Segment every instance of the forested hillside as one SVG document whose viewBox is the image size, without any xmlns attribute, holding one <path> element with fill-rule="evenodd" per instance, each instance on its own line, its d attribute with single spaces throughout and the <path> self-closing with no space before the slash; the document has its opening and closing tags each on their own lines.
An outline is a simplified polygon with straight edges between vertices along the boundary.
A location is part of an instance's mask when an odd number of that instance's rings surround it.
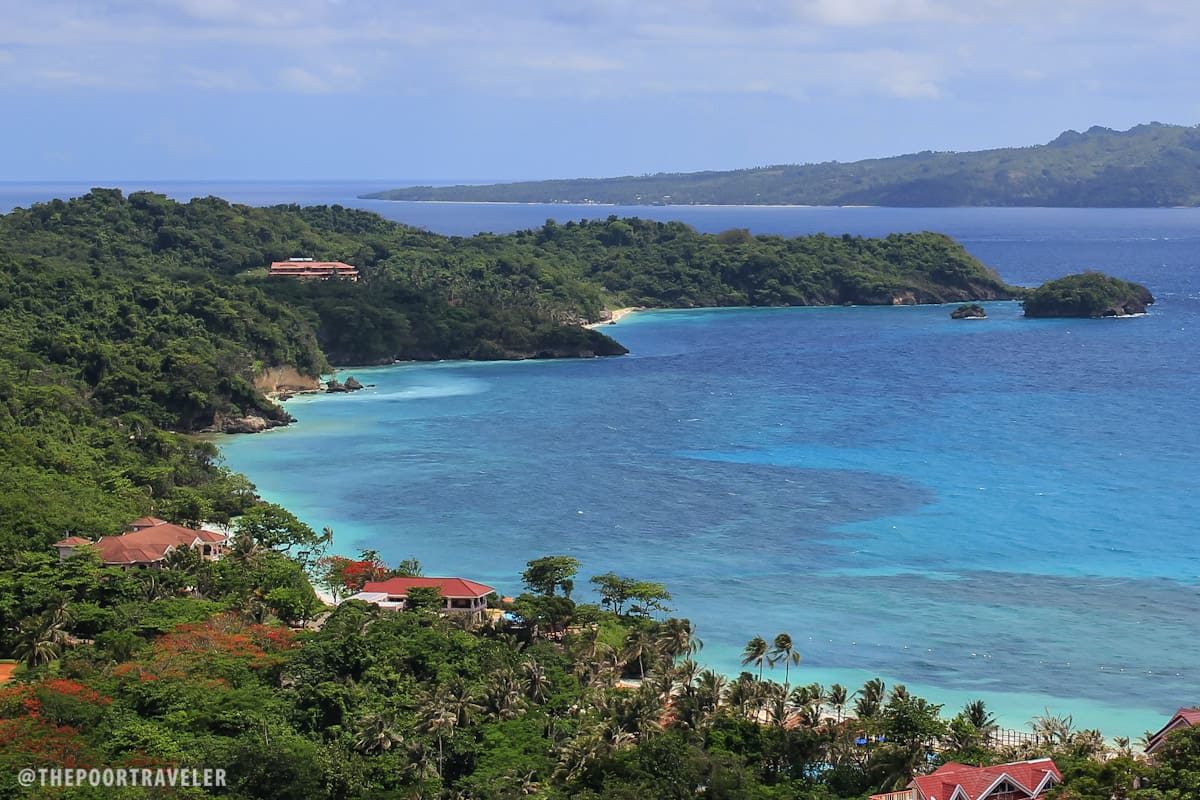
<svg viewBox="0 0 1200 800">
<path fill-rule="evenodd" d="M 187 434 L 227 414 L 283 415 L 253 384 L 265 369 L 287 365 L 312 376 L 337 363 L 443 356 L 502 357 L 623 352 L 615 342 L 575 323 L 598 317 L 605 306 L 894 302 L 1002 297 L 1013 291 L 946 237 L 927 233 L 882 239 L 754 237 L 740 229 L 709 237 L 682 226 L 633 219 L 559 225 L 503 236 L 446 238 L 338 207 L 252 209 L 209 198 L 182 205 L 153 194 L 96 190 L 84 197 L 35 206 L 0 218 L 0 627 L 0 658 L 12 678 L 0 685 L 0 796 L 7 798 L 230 798 L 234 800 L 378 800 L 382 798 L 726 798 L 730 800 L 834 800 L 897 787 L 943 760 L 986 762 L 1044 754 L 1058 757 L 1077 800 L 1127 796 L 1138 768 L 1125 749 L 1101 765 L 1101 735 L 1047 714 L 1038 743 L 1014 749 L 993 742 L 994 718 L 981 701 L 955 713 L 875 679 L 858 690 L 789 683 L 801 656 L 787 632 L 752 637 L 743 656 L 749 670 L 733 680 L 699 665 L 700 637 L 687 619 L 666 618 L 671 594 L 649 574 L 592 576 L 598 606 L 571 597 L 580 563 L 564 555 L 532 559 L 501 618 L 440 617 L 437 589 L 411 589 L 409 611 L 387 613 L 357 600 L 326 610 L 312 584 L 346 596 L 373 579 L 421 572 L 414 558 L 391 569 L 369 550 L 356 559 L 322 556 L 333 537 L 260 500 L 248 480 L 221 467 L 214 444 Z M 105 566 L 90 547 L 60 559 L 55 540 L 118 534 L 147 512 L 183 525 L 231 524 L 231 547 L 215 562 L 184 546 L 147 570 Z M 20 783 L 19 770 L 63 768 L 222 769 L 226 781 L 215 788 L 50 788 Z M 361 283 L 299 282 L 266 276 L 269 261 L 295 255 L 350 261 L 363 271 Z M 1163 755 L 1150 792 L 1194 789 L 1194 738 L 1179 738 Z"/>
<path fill-rule="evenodd" d="M 1137 207 L 1195 206 L 1200 203 L 1200 128 L 1151 123 L 1122 132 L 1096 126 L 1083 133 L 1068 130 L 1046 145 L 967 152 L 925 152 L 856 162 L 769 166 L 751 169 L 568 180 L 537 181 L 481 186 L 409 187 L 363 196 L 391 200 L 489 201 L 551 203 L 603 203 L 623 205 L 720 204 L 868 205 L 909 207 L 986 206 Z"/>
<path fill-rule="evenodd" d="M 220 419 L 252 414 L 280 421 L 287 415 L 253 385 L 265 369 L 285 365 L 313 377 L 335 364 L 389 363 L 395 359 L 606 355 L 626 352 L 611 338 L 573 323 L 598 319 L 606 305 L 685 306 L 953 300 L 1006 296 L 1007 287 L 950 240 L 935 234 L 893 236 L 886 239 L 752 237 L 743 230 L 704 236 L 683 225 L 633 219 L 559 225 L 502 236 L 443 237 L 342 207 L 248 208 L 210 197 L 179 204 L 156 194 L 97 189 L 80 198 L 37 205 L 0 217 L 0 443 L 0 540 L 44 545 L 75 529 L 115 533 L 126 521 L 149 511 L 173 518 L 226 519 L 251 501 L 247 483 L 214 467 L 214 447 L 170 433 L 220 427 Z M 355 263 L 365 275 L 361 282 L 298 282 L 266 276 L 269 262 L 299 254 Z"/>
</svg>

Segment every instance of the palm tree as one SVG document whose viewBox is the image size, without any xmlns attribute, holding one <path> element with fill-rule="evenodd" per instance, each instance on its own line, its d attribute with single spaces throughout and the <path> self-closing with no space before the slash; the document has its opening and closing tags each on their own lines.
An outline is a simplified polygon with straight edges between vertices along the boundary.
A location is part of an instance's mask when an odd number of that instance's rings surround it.
<svg viewBox="0 0 1200 800">
<path fill-rule="evenodd" d="M 637 660 L 639 672 L 639 678 L 645 678 L 644 656 L 652 651 L 654 643 L 649 633 L 643 629 L 636 629 L 628 634 L 625 640 L 625 647 L 624 656 L 627 662 Z"/>
<path fill-rule="evenodd" d="M 419 722 L 419 727 L 422 731 L 432 735 L 436 738 L 438 746 L 437 772 L 440 779 L 443 775 L 444 751 L 443 740 L 452 736 L 457 727 L 457 715 L 451 707 L 443 693 L 439 691 L 424 705 L 423 712 Z"/>
<path fill-rule="evenodd" d="M 790 635 L 786 633 L 780 633 L 775 637 L 770 654 L 770 662 L 772 667 L 780 661 L 784 662 L 785 670 L 784 692 L 787 693 L 790 666 L 794 664 L 798 665 L 801 660 L 801 656 L 795 649 Z"/>
<path fill-rule="evenodd" d="M 983 739 L 990 739 L 997 728 L 996 717 L 987 709 L 984 700 L 977 700 L 966 703 L 963 710 L 963 716 L 980 734 Z"/>
<path fill-rule="evenodd" d="M 490 717 L 497 720 L 503 720 L 512 719 L 519 716 L 525 701 L 520 680 L 512 669 L 506 667 L 493 675 L 488 685 L 485 696 L 486 710 Z"/>
<path fill-rule="evenodd" d="M 720 705 L 721 699 L 725 693 L 728 682 L 724 676 L 711 670 L 705 670 L 699 674 L 696 684 L 696 700 L 698 708 L 704 716 L 710 715 L 716 712 Z"/>
<path fill-rule="evenodd" d="M 353 746 L 356 751 L 370 755 L 389 751 L 393 745 L 404 743 L 404 737 L 396 731 L 396 722 L 394 714 L 387 712 L 383 712 L 370 715 L 360 720 L 356 732 Z"/>
<path fill-rule="evenodd" d="M 17 627 L 14 654 L 31 669 L 50 662 L 59 657 L 66 642 L 67 635 L 65 629 L 71 620 L 71 615 L 64 601 L 60 601 L 57 605 L 38 615 L 25 618 Z"/>
<path fill-rule="evenodd" d="M 768 644 L 764 638 L 760 636 L 754 636 L 747 644 L 743 651 L 741 664 L 744 666 L 754 663 L 758 668 L 758 679 L 762 681 L 762 670 L 764 662 L 768 660 Z"/>
<path fill-rule="evenodd" d="M 833 683 L 830 688 L 827 699 L 829 703 L 837 712 L 837 722 L 841 723 L 844 709 L 851 696 L 848 692 L 847 687 L 837 683 Z"/>
<path fill-rule="evenodd" d="M 860 719 L 873 719 L 879 715 L 886 690 L 884 682 L 877 677 L 866 682 L 859 692 L 859 696 L 855 703 L 855 709 L 856 717 Z"/>
<path fill-rule="evenodd" d="M 456 727 L 465 727 L 471 724 L 479 713 L 483 712 L 483 706 L 477 701 L 475 691 L 460 677 L 455 677 L 446 683 L 441 689 L 446 707 L 455 715 Z"/>
<path fill-rule="evenodd" d="M 688 619 L 670 618 L 661 625 L 656 642 L 657 650 L 669 661 L 673 661 L 682 654 L 694 655 L 703 647 L 703 643 L 695 634 L 696 628 Z"/>
<path fill-rule="evenodd" d="M 525 675 L 525 696 L 535 703 L 542 703 L 547 699 L 551 683 L 543 668 L 533 657 L 523 664 Z"/>
<path fill-rule="evenodd" d="M 736 680 L 729 684 L 724 694 L 724 699 L 731 709 L 749 717 L 751 708 L 756 708 L 758 703 L 758 689 L 761 685 L 761 681 L 756 680 L 750 672 L 742 672 Z"/>
<path fill-rule="evenodd" d="M 814 702 L 800 707 L 797 713 L 797 718 L 800 724 L 811 729 L 815 729 L 820 726 L 822 715 L 822 709 L 820 704 Z"/>
</svg>

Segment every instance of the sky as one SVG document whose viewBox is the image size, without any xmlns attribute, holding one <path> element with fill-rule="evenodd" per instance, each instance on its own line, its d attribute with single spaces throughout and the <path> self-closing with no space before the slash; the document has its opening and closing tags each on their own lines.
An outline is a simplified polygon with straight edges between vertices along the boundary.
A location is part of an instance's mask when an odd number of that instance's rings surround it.
<svg viewBox="0 0 1200 800">
<path fill-rule="evenodd" d="M 1200 123 L 1194 68 L 1200 63 L 1200 3 L 1185 0 L 592 0 L 0 0 L 0 181 L 108 179 L 269 180 L 493 180 L 622 175 L 860 159 L 927 150 L 972 150 L 1046 143 L 1065 129 L 1122 128 L 1153 121 L 1190 125 Z"/>
</svg>

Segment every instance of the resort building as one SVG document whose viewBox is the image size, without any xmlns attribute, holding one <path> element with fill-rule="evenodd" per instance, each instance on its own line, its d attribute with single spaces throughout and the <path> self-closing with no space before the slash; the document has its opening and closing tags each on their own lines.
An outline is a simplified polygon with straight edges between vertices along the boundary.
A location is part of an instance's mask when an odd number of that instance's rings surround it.
<svg viewBox="0 0 1200 800">
<path fill-rule="evenodd" d="M 175 550 L 186 548 L 194 550 L 205 560 L 216 561 L 224 554 L 229 537 L 225 534 L 209 530 L 188 528 L 172 524 L 158 518 L 144 517 L 133 522 L 128 532 L 118 536 L 105 536 L 94 542 L 80 536 L 72 536 L 55 543 L 61 561 L 65 560 L 89 548 L 96 552 L 105 566 L 118 566 L 126 568 L 162 568 L 168 555 Z"/>
<path fill-rule="evenodd" d="M 950 762 L 929 775 L 913 778 L 907 790 L 871 796 L 871 800 L 1031 800 L 1042 797 L 1049 789 L 1062 782 L 1062 776 L 1052 759 L 1044 758 L 1028 761 L 1003 764 L 989 767 L 977 767 Z"/>
<path fill-rule="evenodd" d="M 293 258 L 285 261 L 276 261 L 271 264 L 269 275 L 273 277 L 287 277 L 297 279 L 313 279 L 322 280 L 335 279 L 356 282 L 359 277 L 359 272 L 356 267 L 342 262 L 316 261 L 311 258 Z"/>
<path fill-rule="evenodd" d="M 367 581 L 360 592 L 345 599 L 359 600 L 376 605 L 381 609 L 404 610 L 408 607 L 407 602 L 408 590 L 416 588 L 438 588 L 442 598 L 442 613 L 470 614 L 476 621 L 482 620 L 487 612 L 487 596 L 495 592 L 492 587 L 458 577 L 410 577 L 398 576 L 382 581 Z"/>
<path fill-rule="evenodd" d="M 1152 756 L 1160 750 L 1166 743 L 1168 736 L 1174 731 L 1200 724 L 1200 709 L 1194 708 L 1180 708 L 1172 717 L 1164 727 L 1150 737 L 1145 752 L 1147 756 Z"/>
</svg>

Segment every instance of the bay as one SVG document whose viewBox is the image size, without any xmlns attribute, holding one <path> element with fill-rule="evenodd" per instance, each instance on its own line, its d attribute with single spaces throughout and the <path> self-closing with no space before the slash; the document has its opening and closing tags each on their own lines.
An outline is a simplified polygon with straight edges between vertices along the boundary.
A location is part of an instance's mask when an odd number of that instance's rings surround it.
<svg viewBox="0 0 1200 800">
<path fill-rule="evenodd" d="M 1160 300 L 1145 318 L 1107 321 L 1023 320 L 1015 303 L 991 303 L 985 322 L 951 322 L 942 307 L 705 310 L 643 313 L 605 329 L 632 349 L 628 357 L 591 361 L 406 365 L 345 371 L 374 386 L 356 395 L 298 398 L 288 403 L 300 424 L 259 436 L 222 440 L 226 461 L 314 525 L 334 527 L 340 553 L 373 546 L 392 561 L 415 555 L 431 574 L 461 574 L 516 593 L 525 560 L 548 553 L 570 553 L 584 562 L 584 576 L 610 570 L 667 583 L 677 611 L 699 624 L 705 664 L 735 674 L 746 639 L 789 631 L 805 659 L 794 681 L 857 684 L 877 674 L 952 707 L 983 696 L 1007 725 L 1018 727 L 1046 709 L 1112 735 L 1137 735 L 1191 702 L 1200 662 L 1200 555 L 1195 544 L 1200 435 L 1193 409 L 1200 385 L 1195 345 L 1200 302 L 1200 211 L 1193 209 L 909 209 L 539 206 L 385 203 L 352 197 L 379 184 L 163 184 L 147 187 L 178 197 L 217 194 L 252 204 L 333 202 L 376 210 L 392 219 L 454 235 L 535 227 L 545 221 L 634 215 L 684 221 L 705 232 L 744 226 L 756 233 L 877 235 L 924 229 L 948 232 L 1009 281 L 1026 285 L 1092 267 L 1146 284 Z M 0 204 L 20 205 L 62 195 L 62 185 L 0 185 Z"/>
</svg>

